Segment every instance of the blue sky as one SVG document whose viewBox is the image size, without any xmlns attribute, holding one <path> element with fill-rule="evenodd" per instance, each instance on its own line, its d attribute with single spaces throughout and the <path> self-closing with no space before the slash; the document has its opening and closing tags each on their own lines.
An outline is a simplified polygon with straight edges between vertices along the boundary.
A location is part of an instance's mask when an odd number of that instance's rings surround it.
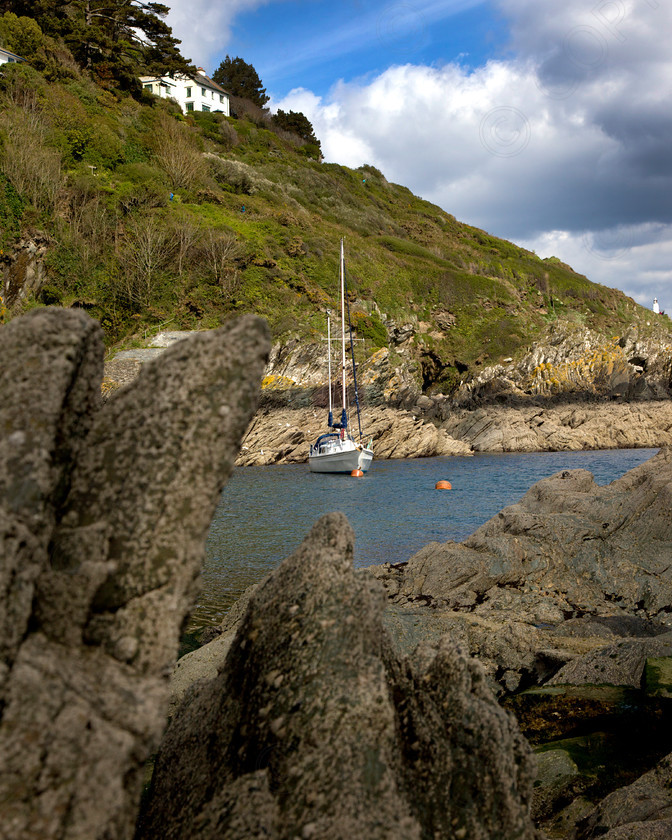
<svg viewBox="0 0 672 840">
<path fill-rule="evenodd" d="M 354 167 L 367 163 L 463 221 L 536 251 L 541 256 L 556 255 L 592 280 L 623 290 L 648 307 L 655 296 L 672 313 L 672 29 L 672 4 L 667 0 L 414 0 L 407 2 L 300 0 L 172 0 L 171 11 L 167 20 L 183 43 L 183 54 L 212 73 L 227 53 L 253 63 L 271 97 L 270 108 L 302 111 L 312 122 L 327 161 Z"/>
<path fill-rule="evenodd" d="M 336 80 L 366 79 L 381 73 L 392 63 L 443 64 L 454 61 L 475 67 L 504 52 L 508 38 L 508 29 L 505 22 L 488 3 L 477 0 L 440 0 L 418 3 L 377 3 L 348 0 L 338 4 L 325 0 L 287 0 L 241 12 L 232 22 L 230 42 L 215 55 L 212 70 L 227 54 L 240 56 L 255 66 L 268 91 L 278 100 L 295 88 L 308 86 L 317 95 L 327 95 Z"/>
</svg>

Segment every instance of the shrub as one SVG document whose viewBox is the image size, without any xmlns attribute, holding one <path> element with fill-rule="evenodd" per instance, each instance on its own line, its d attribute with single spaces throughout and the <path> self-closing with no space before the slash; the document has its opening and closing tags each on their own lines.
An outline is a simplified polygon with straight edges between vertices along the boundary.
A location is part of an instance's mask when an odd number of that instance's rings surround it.
<svg viewBox="0 0 672 840">
<path fill-rule="evenodd" d="M 5 136 L 0 158 L 4 172 L 18 193 L 38 209 L 52 213 L 64 182 L 59 152 L 45 142 L 45 127 L 39 115 L 35 112 L 25 112 L 14 109 L 4 114 L 0 124 Z"/>
<path fill-rule="evenodd" d="M 24 203 L 12 183 L 4 174 L 0 171 L 0 248 L 4 248 L 8 244 L 19 237 L 20 231 L 20 225 L 24 207 Z"/>
<path fill-rule="evenodd" d="M 168 187 L 164 173 L 147 163 L 134 163 L 121 166 L 116 170 L 117 180 L 115 194 L 117 205 L 122 212 L 127 213 L 140 208 L 148 209 L 164 206 L 168 203 L 170 191 Z"/>
<path fill-rule="evenodd" d="M 163 273 L 173 257 L 169 232 L 162 218 L 154 215 L 134 217 L 122 228 L 117 251 L 119 270 L 117 277 L 118 286 L 130 303 L 143 307 L 150 306 L 162 280 Z"/>
<path fill-rule="evenodd" d="M 376 313 L 368 315 L 364 313 L 358 312 L 353 314 L 352 319 L 352 325 L 358 337 L 368 340 L 377 348 L 388 346 L 389 342 L 388 334 L 384 325 Z"/>
<path fill-rule="evenodd" d="M 202 183 L 206 175 L 207 167 L 199 148 L 197 138 L 185 124 L 180 122 L 166 114 L 161 114 L 154 131 L 152 145 L 154 159 L 159 167 L 166 173 L 173 189 L 192 189 Z"/>
</svg>

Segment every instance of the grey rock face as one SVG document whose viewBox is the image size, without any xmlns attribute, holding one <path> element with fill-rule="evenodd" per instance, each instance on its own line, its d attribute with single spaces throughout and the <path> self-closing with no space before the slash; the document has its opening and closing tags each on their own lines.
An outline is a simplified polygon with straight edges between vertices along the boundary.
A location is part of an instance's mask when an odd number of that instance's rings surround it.
<svg viewBox="0 0 672 840">
<path fill-rule="evenodd" d="M 470 610 L 477 614 L 488 614 L 494 609 L 518 609 L 518 617 L 533 622 L 544 621 L 538 610 L 554 608 L 559 619 L 579 611 L 605 615 L 624 613 L 667 623 L 667 609 L 672 600 L 672 578 L 669 572 L 669 558 L 672 547 L 672 518 L 670 500 L 672 493 L 672 451 L 667 449 L 604 488 L 596 485 L 591 474 L 583 470 L 565 471 L 535 484 L 518 504 L 505 508 L 462 543 L 430 544 L 412 557 L 406 566 L 398 570 L 394 584 L 397 600 L 430 598 L 444 606 Z"/>
<path fill-rule="evenodd" d="M 419 647 L 413 661 L 393 655 L 382 626 L 383 592 L 372 578 L 352 571 L 353 533 L 341 513 L 321 519 L 300 548 L 255 590 L 223 668 L 214 680 L 193 686 L 168 729 L 156 763 L 150 800 L 137 834 L 138 840 L 278 838 L 378 838 L 411 840 L 423 837 L 490 838 L 537 837 L 528 814 L 532 776 L 531 754 L 515 723 L 495 702 L 479 665 L 463 655 L 449 640 Z"/>
<path fill-rule="evenodd" d="M 448 408 L 443 413 L 441 426 L 449 435 L 470 445 L 475 451 L 492 452 L 572 451 L 594 449 L 649 447 L 653 448 L 672 445 L 672 403 L 667 400 L 658 402 L 613 404 L 606 403 L 598 404 L 579 403 L 555 407 L 542 408 L 538 406 L 512 407 L 492 405 L 471 410 Z"/>
<path fill-rule="evenodd" d="M 404 564 L 373 566 L 370 571 L 384 583 L 389 600 L 385 621 L 396 649 L 406 654 L 424 638 L 438 638 L 447 632 L 480 661 L 498 689 L 508 692 L 544 682 L 566 664 L 568 675 L 586 667 L 586 681 L 610 682 L 610 674 L 619 684 L 638 685 L 646 658 L 667 656 L 661 645 L 637 645 L 633 636 L 652 640 L 670 630 L 669 604 L 672 600 L 672 580 L 667 559 L 672 551 L 672 537 L 669 498 L 672 486 L 672 453 L 667 449 L 605 488 L 597 486 L 589 473 L 580 470 L 562 472 L 533 486 L 519 503 L 504 509 L 462 543 L 429 544 Z M 582 657 L 618 638 L 632 638 L 634 644 L 591 658 Z M 595 663 L 601 668 L 602 678 L 595 672 Z"/>
<path fill-rule="evenodd" d="M 38 310 L 0 329 L 2 392 L 11 396 L 0 404 L 0 519 L 3 543 L 0 571 L 1 602 L 0 813 L 3 840 L 86 840 L 126 838 L 132 835 L 146 758 L 157 745 L 164 724 L 170 671 L 175 658 L 180 627 L 194 599 L 207 528 L 252 413 L 269 345 L 265 324 L 251 317 L 169 348 L 158 362 L 146 365 L 136 380 L 100 407 L 103 345 L 99 326 L 81 313 L 59 310 Z"/>
<path fill-rule="evenodd" d="M 606 646 L 576 659 L 564 666 L 548 681 L 548 685 L 559 685 L 568 684 L 575 685 L 590 684 L 594 685 L 605 684 L 638 688 L 642 686 L 646 662 L 649 657 L 664 657 L 668 658 L 672 656 L 672 634 L 668 633 L 657 638 L 624 640 Z"/>
</svg>

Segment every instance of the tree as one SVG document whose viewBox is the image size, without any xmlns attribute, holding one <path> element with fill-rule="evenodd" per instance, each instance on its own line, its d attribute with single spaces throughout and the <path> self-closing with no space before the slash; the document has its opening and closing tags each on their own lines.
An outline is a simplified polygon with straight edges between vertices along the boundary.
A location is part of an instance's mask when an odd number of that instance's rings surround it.
<svg viewBox="0 0 672 840">
<path fill-rule="evenodd" d="M 280 128 L 291 132 L 297 135 L 308 143 L 315 145 L 320 149 L 320 142 L 315 135 L 312 124 L 304 114 L 300 112 L 295 112 L 291 110 L 288 112 L 278 109 L 277 113 L 273 117 L 273 123 Z"/>
<path fill-rule="evenodd" d="M 43 43 L 44 37 L 41 29 L 35 20 L 26 16 L 18 16 L 11 12 L 6 12 L 0 19 L 0 45 L 26 59 L 32 59 Z"/>
<path fill-rule="evenodd" d="M 259 107 L 263 108 L 270 98 L 267 94 L 255 69 L 252 65 L 248 64 L 240 57 L 233 59 L 227 55 L 212 75 L 212 79 L 219 84 L 228 92 L 234 96 L 248 99 Z"/>
<path fill-rule="evenodd" d="M 12 12 L 18 16 L 24 15 L 34 19 L 45 34 L 62 40 L 70 49 L 79 65 L 102 78 L 107 77 L 124 87 L 132 87 L 135 79 L 141 72 L 187 72 L 190 68 L 189 62 L 182 57 L 178 50 L 179 41 L 173 37 L 171 29 L 164 19 L 170 9 L 161 3 L 142 0 L 70 0 L 64 3 L 57 0 L 0 0 L 0 11 Z"/>
</svg>

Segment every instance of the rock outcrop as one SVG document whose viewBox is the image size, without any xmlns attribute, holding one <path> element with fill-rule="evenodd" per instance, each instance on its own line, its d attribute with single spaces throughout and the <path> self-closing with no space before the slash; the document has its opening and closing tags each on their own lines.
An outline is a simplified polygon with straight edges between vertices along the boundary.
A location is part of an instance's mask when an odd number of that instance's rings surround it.
<svg viewBox="0 0 672 840">
<path fill-rule="evenodd" d="M 603 840 L 665 840 L 672 836 L 672 755 L 669 755 L 650 771 L 642 776 L 630 785 L 615 791 L 604 798 L 593 812 L 580 821 L 574 840 L 591 840 L 598 837 Z"/>
<path fill-rule="evenodd" d="M 237 464 L 241 466 L 294 463 L 307 462 L 310 445 L 315 442 L 318 435 L 326 431 L 326 413 L 323 409 L 262 409 L 258 411 L 243 441 Z M 362 412 L 362 423 L 365 443 L 371 438 L 376 459 L 425 457 L 455 455 L 471 455 L 471 449 L 468 445 L 452 438 L 445 430 L 439 429 L 431 423 L 426 423 L 409 413 L 388 408 L 368 408 Z M 350 418 L 353 429 L 357 429 L 356 416 Z"/>
<path fill-rule="evenodd" d="M 42 308 L 11 322 L 0 330 L 2 401 L 0 408 L 0 516 L 3 549 L 0 558 L 0 818 L 2 840 L 113 840 L 132 836 L 147 757 L 156 748 L 164 725 L 168 696 L 168 676 L 175 660 L 181 625 L 194 600 L 207 530 L 245 429 L 255 409 L 259 384 L 269 348 L 266 326 L 259 319 L 247 318 L 169 349 L 157 363 L 145 365 L 136 379 L 101 406 L 100 391 L 103 368 L 102 332 L 97 324 L 79 311 Z"/>
<path fill-rule="evenodd" d="M 0 292 L 4 303 L 9 309 L 20 301 L 25 299 L 31 294 L 37 296 L 44 285 L 47 273 L 45 269 L 45 258 L 52 243 L 49 236 L 43 232 L 33 234 L 31 238 L 21 239 L 8 254 L 0 250 Z"/>
<path fill-rule="evenodd" d="M 632 403 L 585 403 L 551 407 L 530 406 L 520 407 L 489 406 L 473 410 L 445 408 L 439 425 L 447 434 L 480 452 L 520 452 L 590 450 L 617 448 L 655 448 L 672 445 L 672 401 Z"/>
<path fill-rule="evenodd" d="M 608 338 L 584 327 L 559 322 L 552 325 L 544 336 L 518 360 L 508 359 L 505 363 L 488 365 L 465 380 L 451 397 L 453 405 L 472 408 L 495 401 L 526 402 L 535 397 L 574 399 L 595 398 L 641 400 L 669 398 L 672 379 L 672 359 L 670 353 L 670 335 L 658 331 L 648 336 L 632 329 L 622 335 Z"/>
<path fill-rule="evenodd" d="M 389 592 L 397 602 L 430 600 L 437 605 L 485 616 L 494 610 L 515 608 L 519 619 L 535 623 L 559 622 L 565 617 L 589 613 L 599 615 L 625 614 L 668 623 L 672 592 L 672 576 L 669 571 L 669 558 L 672 545 L 672 518 L 670 502 L 672 491 L 672 449 L 665 450 L 604 488 L 597 485 L 587 470 L 568 470 L 536 483 L 517 505 L 508 506 L 462 543 L 430 544 L 409 560 L 408 564 L 381 572 L 389 579 Z"/>
<path fill-rule="evenodd" d="M 364 435 L 372 438 L 377 459 L 469 454 L 475 452 L 528 452 L 672 446 L 672 404 L 663 385 L 670 379 L 668 346 L 632 335 L 602 352 L 598 335 L 562 334 L 547 346 L 537 347 L 520 363 L 488 368 L 450 398 L 440 394 L 423 395 L 414 383 L 414 360 L 392 364 L 390 352 L 384 347 L 367 360 L 358 372 L 364 407 Z M 275 346 L 262 383 L 261 405 L 241 450 L 238 465 L 260 465 L 306 461 L 309 446 L 325 425 L 327 392 L 317 346 L 294 343 Z M 132 380 L 142 366 L 172 342 L 192 334 L 180 331 L 156 335 L 147 349 L 120 352 L 105 368 L 104 393 Z M 628 369 L 628 376 L 642 383 L 645 367 L 652 385 L 617 394 L 594 387 L 594 381 L 605 381 L 604 365 L 614 372 L 614 356 Z M 566 390 L 525 385 L 528 379 L 543 383 L 558 378 L 548 372 L 565 365 L 570 373 Z"/>
<path fill-rule="evenodd" d="M 382 623 L 384 596 L 375 580 L 352 570 L 353 534 L 342 514 L 333 514 L 320 520 L 298 551 L 263 582 L 253 594 L 225 662 L 214 679 L 194 684 L 172 721 L 157 759 L 148 804 L 139 826 L 137 840 L 278 838 L 379 838 L 409 840 L 425 837 L 486 838 L 537 837 L 529 817 L 532 776 L 531 756 L 512 718 L 496 705 L 479 665 L 465 656 L 450 640 L 420 646 L 413 659 L 397 657 L 391 650 Z"/>
<path fill-rule="evenodd" d="M 581 470 L 566 471 L 535 484 L 520 502 L 503 510 L 462 543 L 429 544 L 405 563 L 372 567 L 371 572 L 385 583 L 389 601 L 384 620 L 399 653 L 409 653 L 423 640 L 450 635 L 481 661 L 494 687 L 503 694 L 546 682 L 566 664 L 621 638 L 658 636 L 669 631 L 672 584 L 668 560 L 672 546 L 672 522 L 669 498 L 672 491 L 672 451 L 667 449 L 606 487 L 597 486 L 589 472 Z"/>
</svg>

